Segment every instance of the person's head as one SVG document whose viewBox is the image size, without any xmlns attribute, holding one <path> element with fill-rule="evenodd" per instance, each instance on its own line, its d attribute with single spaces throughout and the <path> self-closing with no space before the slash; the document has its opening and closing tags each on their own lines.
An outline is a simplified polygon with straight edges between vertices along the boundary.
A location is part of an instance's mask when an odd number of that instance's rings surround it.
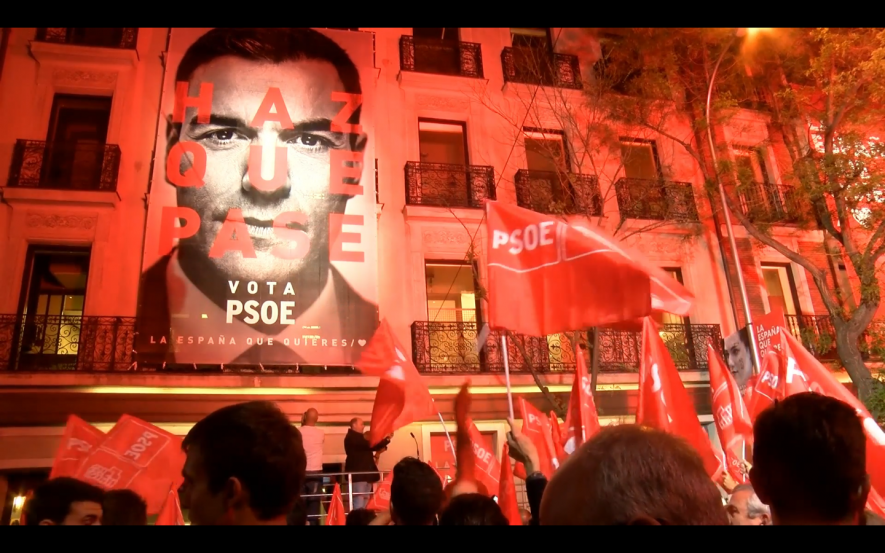
<svg viewBox="0 0 885 553">
<path fill-rule="evenodd" d="M 735 487 L 729 497 L 726 509 L 731 525 L 744 525 L 749 526 L 766 525 L 770 525 L 770 509 L 759 500 L 751 485 L 747 484 L 742 484 Z"/>
<path fill-rule="evenodd" d="M 361 434 L 365 432 L 365 428 L 364 421 L 359 418 L 353 418 L 350 422 L 350 428 L 356 432 L 361 433 Z"/>
<path fill-rule="evenodd" d="M 105 493 L 102 505 L 102 525 L 108 526 L 115 525 L 142 526 L 147 524 L 147 505 L 143 498 L 131 490 L 123 489 L 119 490 L 112 490 Z"/>
<path fill-rule="evenodd" d="M 390 509 L 392 519 L 396 525 L 432 525 L 443 503 L 444 499 L 442 483 L 433 468 L 416 458 L 406 457 L 394 466 L 391 486 Z"/>
<path fill-rule="evenodd" d="M 590 440 L 577 449 L 555 473 L 546 488 L 542 500 L 539 521 L 541 525 L 727 525 L 728 521 L 718 489 L 707 473 L 700 457 L 694 448 L 681 438 L 656 430 L 635 425 L 619 425 L 604 428 Z"/>
<path fill-rule="evenodd" d="M 318 420 L 318 411 L 314 408 L 310 408 L 303 414 L 302 419 L 302 425 L 307 426 L 315 426 Z"/>
<path fill-rule="evenodd" d="M 179 142 L 196 142 L 206 150 L 204 186 L 176 187 L 179 206 L 194 209 L 201 217 L 198 233 L 179 242 L 182 249 L 190 252 L 226 280 L 290 282 L 297 274 L 301 286 L 311 285 L 318 279 L 326 281 L 314 268 L 316 263 L 329 267 L 329 213 L 344 213 L 346 202 L 353 196 L 330 193 L 333 152 L 364 152 L 367 136 L 331 131 L 330 124 L 342 110 L 345 102 L 331 99 L 334 92 L 361 95 L 360 73 L 349 56 L 337 43 L 320 32 L 305 28 L 215 28 L 198 38 L 186 51 L 176 71 L 175 82 L 187 82 L 191 98 L 199 96 L 201 83 L 213 84 L 210 123 L 198 123 L 194 109 L 187 110 L 184 123 L 174 123 L 169 118 L 167 152 Z M 241 209 L 257 258 L 248 259 L 238 254 L 209 257 L 210 250 L 231 208 Z M 290 238 L 284 240 L 272 229 L 274 218 L 285 212 L 300 212 L 306 220 L 287 219 L 280 224 L 305 233 L 309 247 L 305 258 L 286 260 L 275 258 L 272 251 L 279 246 L 294 254 Z M 267 185 L 258 182 L 274 168 L 274 147 L 283 149 L 288 168 L 277 189 L 275 180 Z M 267 100 L 264 112 L 287 113 L 292 124 L 272 121 L 256 126 L 251 123 Z M 181 157 L 178 167 L 182 173 L 192 168 L 192 153 Z M 358 124 L 360 110 L 356 110 L 346 123 Z M 277 101 L 270 105 L 275 91 Z M 268 119 L 280 119 L 272 113 Z"/>
<path fill-rule="evenodd" d="M 523 525 L 530 525 L 532 517 L 531 513 L 528 509 L 520 508 L 520 515 Z"/>
<path fill-rule="evenodd" d="M 257 401 L 228 406 L 214 412 L 200 421 L 189 431 L 182 444 L 187 456 L 183 471 L 184 483 L 180 491 L 182 507 L 189 509 L 189 517 L 193 525 L 230 525 L 285 524 L 286 518 L 299 496 L 305 476 L 306 458 L 299 430 L 291 424 L 285 414 L 275 404 L 265 401 Z"/>
<path fill-rule="evenodd" d="M 866 440 L 861 421 L 853 408 L 834 398 L 808 392 L 790 396 L 760 413 L 754 425 L 753 467 L 750 472 L 750 480 L 760 500 L 771 508 L 772 524 L 857 524 L 862 517 L 870 486 L 866 468 Z"/>
<path fill-rule="evenodd" d="M 355 509 L 347 514 L 345 525 L 348 526 L 368 526 L 377 516 L 375 512 L 368 509 L 361 508 L 359 509 Z"/>
<path fill-rule="evenodd" d="M 305 501 L 303 497 L 299 497 L 295 502 L 287 517 L 287 525 L 304 526 L 308 525 L 308 515 Z"/>
<path fill-rule="evenodd" d="M 451 500 L 440 515 L 439 526 L 465 525 L 474 526 L 509 525 L 509 521 L 502 512 L 498 504 L 490 497 L 477 493 L 458 495 Z"/>
<path fill-rule="evenodd" d="M 724 341 L 727 364 L 738 386 L 743 390 L 753 373 L 753 358 L 750 348 L 748 331 L 746 327 L 741 329 L 737 332 L 727 337 Z"/>
<path fill-rule="evenodd" d="M 102 520 L 102 505 L 105 492 L 101 489 L 92 485 L 72 478 L 59 477 L 50 480 L 37 487 L 32 497 L 26 501 L 24 510 L 26 525 L 100 525 Z"/>
</svg>

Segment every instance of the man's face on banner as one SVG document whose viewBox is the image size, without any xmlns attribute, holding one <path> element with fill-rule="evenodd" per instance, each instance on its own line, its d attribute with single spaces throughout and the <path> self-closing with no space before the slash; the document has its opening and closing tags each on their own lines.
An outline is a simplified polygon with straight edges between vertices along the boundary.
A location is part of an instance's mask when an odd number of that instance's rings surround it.
<svg viewBox="0 0 885 553">
<path fill-rule="evenodd" d="M 198 233 L 185 241 L 231 279 L 244 280 L 288 281 L 307 266 L 318 272 L 300 275 L 309 278 L 323 278 L 326 270 L 329 253 L 329 212 L 343 213 L 348 197 L 330 195 L 330 150 L 351 148 L 348 135 L 330 132 L 330 122 L 341 109 L 341 103 L 330 100 L 333 91 L 343 91 L 344 87 L 334 66 L 324 61 L 306 60 L 276 64 L 225 56 L 199 67 L 190 78 L 190 96 L 198 96 L 200 83 L 213 82 L 212 121 L 200 125 L 191 111 L 181 127 L 180 140 L 198 142 L 207 152 L 207 166 L 203 187 L 178 187 L 178 205 L 192 208 L 200 215 L 201 223 Z M 257 258 L 245 259 L 236 251 L 218 258 L 209 258 L 208 253 L 231 208 L 241 208 Z M 276 259 L 271 253 L 274 247 L 288 243 L 274 235 L 273 219 L 283 212 L 299 211 L 307 216 L 306 225 L 290 224 L 289 228 L 306 231 L 311 246 L 306 257 L 296 260 Z M 259 191 L 249 182 L 250 145 L 262 146 L 262 176 L 268 180 L 273 175 L 275 147 L 285 147 L 287 152 L 288 172 L 285 186 L 272 192 Z M 283 129 L 278 121 L 268 121 L 259 129 L 250 125 L 271 86 L 279 88 L 294 128 Z M 182 156 L 181 171 L 189 168 L 190 156 Z"/>
</svg>

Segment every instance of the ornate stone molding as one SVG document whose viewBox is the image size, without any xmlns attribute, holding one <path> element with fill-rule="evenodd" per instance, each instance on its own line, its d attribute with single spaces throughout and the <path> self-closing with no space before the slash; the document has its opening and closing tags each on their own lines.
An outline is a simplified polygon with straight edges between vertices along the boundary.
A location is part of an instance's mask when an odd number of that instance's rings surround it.
<svg viewBox="0 0 885 553">
<path fill-rule="evenodd" d="M 467 246 L 470 242 L 469 236 L 463 232 L 454 232 L 446 230 L 425 230 L 422 235 L 424 244 L 462 245 Z"/>
<path fill-rule="evenodd" d="M 26 225 L 31 228 L 65 229 L 80 230 L 93 230 L 96 226 L 97 220 L 96 216 L 56 215 L 44 215 L 32 213 L 27 216 L 26 221 Z"/>
<path fill-rule="evenodd" d="M 466 98 L 455 98 L 420 94 L 416 96 L 416 105 L 420 108 L 431 109 L 445 111 L 465 112 L 469 110 L 470 101 Z"/>
<path fill-rule="evenodd" d="M 99 85 L 112 85 L 116 83 L 118 76 L 117 72 L 112 72 L 92 71 L 61 68 L 55 68 L 53 72 L 53 81 L 56 83 L 63 83 Z"/>
</svg>

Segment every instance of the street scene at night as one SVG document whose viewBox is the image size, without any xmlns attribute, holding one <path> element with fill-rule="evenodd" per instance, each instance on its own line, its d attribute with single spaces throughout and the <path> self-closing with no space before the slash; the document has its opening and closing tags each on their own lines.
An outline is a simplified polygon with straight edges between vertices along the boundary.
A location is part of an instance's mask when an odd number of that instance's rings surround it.
<svg viewBox="0 0 885 553">
<path fill-rule="evenodd" d="M 885 28 L 0 28 L 0 251 L 0 525 L 293 525 L 297 526 L 594 525 L 784 526 L 885 525 L 885 74 Z"/>
</svg>

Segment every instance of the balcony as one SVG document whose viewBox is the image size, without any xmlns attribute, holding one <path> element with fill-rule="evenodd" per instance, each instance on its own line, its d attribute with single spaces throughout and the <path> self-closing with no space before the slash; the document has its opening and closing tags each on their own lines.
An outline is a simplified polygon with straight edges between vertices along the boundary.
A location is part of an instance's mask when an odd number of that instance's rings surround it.
<svg viewBox="0 0 885 553">
<path fill-rule="evenodd" d="M 644 179 L 621 178 L 615 184 L 618 206 L 622 218 L 654 220 L 680 222 L 699 222 L 699 217 L 691 183 Z"/>
<path fill-rule="evenodd" d="M 768 183 L 749 183 L 738 186 L 738 192 L 740 203 L 740 208 L 743 214 L 755 223 L 763 223 L 772 224 L 777 223 L 788 224 L 799 223 L 802 219 L 802 215 L 798 205 L 794 187 Z"/>
<path fill-rule="evenodd" d="M 602 216 L 603 204 L 596 176 L 561 172 L 518 170 L 514 178 L 518 205 L 540 213 L 597 216 Z"/>
<path fill-rule="evenodd" d="M 481 50 L 481 44 L 450 40 L 418 38 L 406 35 L 400 38 L 400 71 L 405 71 L 474 78 L 484 78 Z"/>
<path fill-rule="evenodd" d="M 49 43 L 78 45 L 82 46 L 127 49 L 135 49 L 137 40 L 138 28 L 37 28 L 36 41 Z"/>
<path fill-rule="evenodd" d="M 836 351 L 835 338 L 835 332 L 830 317 L 826 315 L 785 315 L 787 328 L 794 337 L 801 341 L 804 347 L 819 360 L 834 360 L 838 358 Z M 864 342 L 863 336 L 860 341 Z"/>
<path fill-rule="evenodd" d="M 504 364 L 500 345 L 501 331 L 491 331 L 481 353 L 477 353 L 477 338 L 479 325 L 475 322 L 439 322 L 417 321 L 411 324 L 413 359 L 418 371 L 427 374 L 489 373 L 503 372 Z M 570 372 L 575 370 L 574 332 L 541 337 L 514 336 L 508 348 L 510 371 L 516 373 L 528 373 L 528 363 L 536 372 Z M 707 371 L 707 344 L 710 339 L 719 348 L 722 342 L 719 325 L 677 325 L 662 325 L 660 332 L 677 368 L 684 371 Z M 641 333 L 600 329 L 599 344 L 599 367 L 601 372 L 638 372 L 641 356 Z M 589 332 L 578 332 L 581 347 L 588 350 L 587 357 L 589 363 L 591 342 Z"/>
<path fill-rule="evenodd" d="M 579 90 L 583 88 L 583 84 L 580 72 L 579 62 L 577 56 L 551 52 L 543 49 L 526 47 L 509 47 L 503 49 L 501 56 L 505 82 L 529 84 Z"/>
<path fill-rule="evenodd" d="M 37 188 L 51 190 L 116 191 L 120 161 L 120 148 L 116 145 L 78 142 L 49 142 L 29 140 L 17 140 L 14 148 L 8 183 L 8 187 Z"/>
<path fill-rule="evenodd" d="M 482 208 L 484 199 L 496 199 L 495 191 L 494 168 L 486 166 L 469 166 L 448 164 L 413 162 L 407 162 L 405 166 L 406 200 L 408 205 L 418 205 L 444 207 Z"/>
</svg>

